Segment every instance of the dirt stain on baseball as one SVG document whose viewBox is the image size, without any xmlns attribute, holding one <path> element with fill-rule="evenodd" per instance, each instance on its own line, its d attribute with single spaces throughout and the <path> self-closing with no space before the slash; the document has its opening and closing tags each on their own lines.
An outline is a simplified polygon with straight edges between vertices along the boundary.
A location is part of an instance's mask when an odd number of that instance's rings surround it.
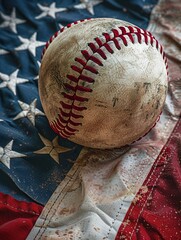
<svg viewBox="0 0 181 240">
<path fill-rule="evenodd" d="M 112 99 L 113 105 L 114 108 L 117 102 L 118 102 L 118 98 L 116 97 L 115 97 Z"/>
<path fill-rule="evenodd" d="M 54 86 L 58 86 L 58 87 L 60 90 L 61 91 L 64 93 L 64 92 L 69 93 L 72 91 L 70 89 L 66 87 L 66 81 L 65 77 L 61 76 L 58 66 L 54 65 L 56 66 L 51 66 L 50 71 L 50 75 L 52 88 L 56 87 Z"/>
</svg>

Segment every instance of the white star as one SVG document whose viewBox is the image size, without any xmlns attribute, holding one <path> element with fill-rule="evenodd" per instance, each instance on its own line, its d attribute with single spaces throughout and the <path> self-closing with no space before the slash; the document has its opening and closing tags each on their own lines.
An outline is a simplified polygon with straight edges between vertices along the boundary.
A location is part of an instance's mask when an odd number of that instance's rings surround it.
<svg viewBox="0 0 181 240">
<path fill-rule="evenodd" d="M 17 114 L 17 116 L 12 120 L 16 120 L 24 117 L 27 117 L 33 125 L 34 127 L 35 125 L 35 119 L 36 115 L 39 115 L 44 116 L 45 114 L 43 112 L 36 108 L 36 105 L 37 99 L 34 99 L 29 105 L 23 102 L 19 101 L 18 102 L 22 110 L 21 112 Z"/>
<path fill-rule="evenodd" d="M 39 61 L 37 61 L 37 64 L 40 69 L 41 63 L 40 61 Z"/>
<path fill-rule="evenodd" d="M 41 11 L 42 9 L 42 13 L 36 17 L 34 18 L 39 19 L 45 17 L 45 16 L 49 16 L 53 18 L 56 18 L 55 13 L 65 11 L 68 9 L 64 8 L 56 8 L 55 3 L 54 1 L 49 7 L 44 6 L 40 4 L 37 4 L 40 9 Z"/>
<path fill-rule="evenodd" d="M 34 81 L 35 79 L 35 81 L 39 79 L 39 75 L 36 75 L 33 79 Z"/>
<path fill-rule="evenodd" d="M 0 88 L 8 87 L 14 94 L 15 96 L 16 94 L 16 85 L 20 83 L 24 83 L 29 81 L 28 80 L 23 78 L 19 78 L 17 77 L 19 69 L 18 71 L 18 69 L 16 70 L 12 73 L 9 75 L 3 74 L 5 73 L 0 73 L 0 79 L 4 81 L 1 83 L 0 84 Z"/>
<path fill-rule="evenodd" d="M 20 40 L 22 43 L 21 45 L 15 48 L 15 50 L 24 50 L 28 49 L 35 57 L 36 53 L 36 48 L 41 46 L 46 44 L 45 43 L 45 42 L 38 41 L 36 40 L 37 36 L 37 35 L 36 31 L 31 37 L 30 39 L 24 38 L 20 36 L 18 36 Z"/>
<path fill-rule="evenodd" d="M 8 54 L 8 51 L 4 50 L 5 49 L 0 49 L 0 55 Z"/>
<path fill-rule="evenodd" d="M 20 19 L 16 18 L 16 12 L 14 7 L 10 16 L 6 15 L 1 12 L 0 14 L 1 16 L 4 20 L 4 21 L 0 26 L 1 28 L 5 27 L 9 27 L 14 33 L 17 33 L 16 25 L 19 24 L 26 22 L 25 20 Z"/>
<path fill-rule="evenodd" d="M 64 26 L 63 25 L 59 23 L 59 29 L 62 29 Z"/>
<path fill-rule="evenodd" d="M 0 122 L 5 121 L 2 119 L 0 119 Z"/>
<path fill-rule="evenodd" d="M 45 146 L 41 149 L 34 152 L 34 153 L 41 154 L 49 154 L 59 165 L 59 153 L 61 153 L 66 152 L 72 150 L 67 148 L 66 148 L 59 145 L 58 140 L 58 136 L 55 137 L 52 141 L 52 142 L 48 139 L 45 138 L 39 134 L 40 137 Z"/>
<path fill-rule="evenodd" d="M 93 6 L 95 6 L 103 2 L 103 0 L 80 0 L 81 3 L 74 6 L 74 8 L 79 9 L 87 9 L 87 10 L 90 14 L 94 15 L 94 11 Z"/>
<path fill-rule="evenodd" d="M 0 162 L 1 162 L 7 167 L 10 169 L 10 159 L 13 158 L 20 157 L 24 157 L 27 155 L 22 154 L 12 150 L 13 142 L 13 140 L 11 140 L 4 148 L 0 147 Z"/>
<path fill-rule="evenodd" d="M 38 80 L 39 78 L 39 74 L 37 74 L 34 78 L 33 80 Z M 38 69 L 39 69 L 41 65 L 40 61 L 37 61 L 37 63 Z"/>
</svg>

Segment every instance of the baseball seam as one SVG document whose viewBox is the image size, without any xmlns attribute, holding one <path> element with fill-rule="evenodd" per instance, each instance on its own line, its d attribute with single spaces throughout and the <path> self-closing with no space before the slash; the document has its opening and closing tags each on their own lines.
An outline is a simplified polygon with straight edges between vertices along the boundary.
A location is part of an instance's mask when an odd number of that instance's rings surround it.
<svg viewBox="0 0 181 240">
<path fill-rule="evenodd" d="M 94 83 L 94 78 L 88 76 L 83 74 L 83 69 L 94 74 L 98 74 L 98 70 L 94 67 L 88 65 L 89 61 L 93 61 L 95 66 L 103 66 L 103 61 L 107 59 L 107 54 L 114 54 L 114 50 L 111 46 L 112 43 L 119 50 L 121 50 L 121 45 L 127 46 L 131 42 L 133 45 L 136 41 L 140 44 L 144 43 L 149 44 L 154 47 L 159 51 L 162 56 L 166 66 L 166 69 L 168 69 L 167 60 L 163 48 L 150 32 L 139 28 L 135 26 L 122 26 L 111 30 L 111 32 L 107 33 L 102 33 L 102 36 L 94 38 L 94 42 L 88 43 L 88 50 L 82 50 L 81 52 L 82 56 L 74 59 L 75 64 L 70 66 L 75 73 L 76 77 L 72 74 L 68 74 L 67 77 L 69 83 L 64 84 L 64 86 L 68 91 L 68 93 L 64 92 L 62 94 L 65 100 L 71 101 L 71 104 L 65 101 L 61 101 L 58 115 L 50 124 L 51 128 L 60 135 L 64 138 L 68 138 L 74 135 L 78 131 L 77 126 L 82 126 L 81 120 L 84 116 L 80 113 L 88 108 L 81 106 L 77 106 L 74 102 L 86 102 L 89 100 L 87 97 L 79 96 L 78 92 L 88 93 L 93 91 L 91 87 Z M 85 20 L 77 21 L 73 23 L 62 29 L 53 35 L 47 43 L 43 51 L 42 56 L 43 56 L 46 50 L 54 39 L 62 32 L 67 28 L 84 21 L 90 20 L 88 19 Z M 85 84 L 89 83 L 89 88 L 82 85 L 79 85 L 80 81 Z M 100 58 L 96 57 L 94 53 L 99 54 Z M 77 66 L 77 63 L 82 66 L 80 67 Z M 74 112 L 75 109 L 79 114 Z"/>
<path fill-rule="evenodd" d="M 79 20 L 69 24 L 66 26 L 61 28 L 59 31 L 55 32 L 55 34 L 50 37 L 49 41 L 47 41 L 45 47 L 44 47 L 41 55 L 41 59 L 42 59 L 46 51 L 53 40 L 61 33 L 66 29 L 72 27 L 74 25 L 78 24 L 82 22 L 85 22 L 92 19 L 90 18 L 87 19 Z"/>
</svg>

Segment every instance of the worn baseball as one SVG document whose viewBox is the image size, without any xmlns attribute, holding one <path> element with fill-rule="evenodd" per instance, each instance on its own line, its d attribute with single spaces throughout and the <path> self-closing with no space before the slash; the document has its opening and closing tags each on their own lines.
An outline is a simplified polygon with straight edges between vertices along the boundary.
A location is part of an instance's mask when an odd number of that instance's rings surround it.
<svg viewBox="0 0 181 240">
<path fill-rule="evenodd" d="M 167 61 L 162 47 L 152 34 L 130 23 L 116 19 L 106 18 L 97 18 L 86 20 L 78 21 L 68 25 L 53 35 L 47 43 L 42 54 L 42 61 L 39 76 L 39 91 L 42 104 L 46 115 L 53 130 L 64 138 L 81 145 L 94 148 L 117 148 L 134 142 L 147 133 L 154 125 L 161 113 L 166 96 L 167 90 Z"/>
</svg>

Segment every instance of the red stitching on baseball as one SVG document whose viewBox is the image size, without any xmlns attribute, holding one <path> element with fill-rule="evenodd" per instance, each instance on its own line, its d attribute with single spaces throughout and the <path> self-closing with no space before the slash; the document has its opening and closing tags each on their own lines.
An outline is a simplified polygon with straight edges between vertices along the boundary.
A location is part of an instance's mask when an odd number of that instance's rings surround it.
<svg viewBox="0 0 181 240">
<path fill-rule="evenodd" d="M 56 123 L 59 128 L 59 130 L 60 130 L 64 129 L 65 125 L 62 121 L 61 123 L 59 119 L 58 118 Z"/>
<path fill-rule="evenodd" d="M 79 62 L 83 67 L 84 65 L 85 67 L 86 63 L 83 59 L 77 58 L 75 58 L 75 61 Z"/>
<path fill-rule="evenodd" d="M 66 27 L 62 27 L 60 30 L 60 32 L 63 32 L 65 28 Z"/>
<path fill-rule="evenodd" d="M 134 33 L 135 31 L 133 27 L 132 26 L 128 26 L 128 27 L 130 33 Z"/>
<path fill-rule="evenodd" d="M 82 80 L 89 83 L 94 83 L 95 80 L 92 78 L 82 74 L 79 76 L 79 80 Z"/>
<path fill-rule="evenodd" d="M 60 120 L 60 123 L 65 123 L 66 125 L 67 121 L 63 118 L 62 117 L 60 114 L 58 114 L 59 116 L 58 120 Z"/>
<path fill-rule="evenodd" d="M 81 111 L 87 109 L 86 107 L 82 107 L 68 104 L 61 101 L 60 104 L 61 104 L 63 108 L 68 109 L 75 109 L 73 110 Z"/>
<path fill-rule="evenodd" d="M 87 43 L 92 53 L 91 55 L 88 50 L 82 50 L 81 52 L 84 59 L 80 58 L 75 58 L 75 61 L 83 66 L 81 67 L 74 65 L 71 66 L 72 70 L 80 74 L 77 78 L 73 74 L 68 74 L 67 77 L 70 81 L 70 83 L 65 84 L 65 88 L 73 92 L 71 96 L 69 93 L 62 93 L 65 99 L 73 101 L 69 104 L 62 101 L 60 103 L 62 107 L 60 109 L 60 113 L 56 119 L 50 123 L 50 125 L 54 131 L 58 133 L 63 137 L 67 138 L 75 134 L 77 130 L 71 126 L 77 127 L 83 124 L 80 122 L 76 122 L 70 118 L 79 119 L 84 117 L 71 111 L 75 110 L 81 112 L 88 108 L 80 106 L 75 105 L 75 101 L 82 102 L 88 102 L 88 97 L 82 97 L 77 95 L 78 91 L 87 92 L 92 92 L 92 88 L 80 85 L 78 85 L 80 80 L 84 82 L 84 83 L 93 84 L 95 80 L 91 77 L 87 76 L 82 73 L 84 69 L 89 71 L 94 74 L 98 74 L 98 70 L 94 67 L 88 65 L 88 61 L 91 61 L 100 66 L 103 66 L 103 62 L 93 54 L 97 53 L 102 59 L 106 60 L 107 58 L 105 50 L 112 54 L 114 53 L 110 43 L 113 42 L 115 47 L 119 50 L 121 49 L 121 44 L 119 40 L 121 39 L 123 44 L 127 47 L 128 43 L 127 36 L 134 45 L 135 41 L 134 35 L 136 36 L 138 43 L 144 42 L 148 45 L 150 40 L 150 46 L 155 46 L 162 56 L 166 66 L 166 70 L 168 68 L 167 61 L 163 48 L 154 37 L 150 32 L 146 31 L 134 26 L 134 27 L 130 26 L 124 27 L 122 26 L 117 29 L 112 29 L 111 33 L 101 33 L 104 38 L 100 37 L 96 37 L 94 42 Z M 52 41 L 62 32 L 67 28 L 69 28 L 73 25 L 85 21 L 83 20 L 77 21 L 64 27 L 53 35 L 44 47 L 42 57 L 49 46 Z M 72 82 L 76 83 L 76 86 L 71 85 L 71 81 Z M 62 109 L 68 110 L 70 112 L 66 112 Z M 66 120 L 62 117 L 68 118 Z"/>
<path fill-rule="evenodd" d="M 70 113 L 65 112 L 61 109 L 63 108 L 59 108 L 60 112 L 63 117 L 69 117 L 70 115 Z"/>
<path fill-rule="evenodd" d="M 127 46 L 128 45 L 127 40 L 124 35 L 121 35 L 120 37 L 122 40 L 124 45 Z"/>
<path fill-rule="evenodd" d="M 72 116 L 77 119 L 82 118 L 84 117 L 82 115 L 74 114 L 73 112 L 69 112 L 71 113 L 70 116 Z"/>
<path fill-rule="evenodd" d="M 93 52 L 94 54 L 97 50 L 97 48 L 96 45 L 94 43 L 88 43 L 88 45 L 91 49 Z"/>
<path fill-rule="evenodd" d="M 83 124 L 81 123 L 79 123 L 72 121 L 70 118 L 69 123 L 74 126 L 79 126 Z"/>
<path fill-rule="evenodd" d="M 72 75 L 67 74 L 67 78 L 72 81 L 76 83 L 80 80 L 79 79 Z"/>
<path fill-rule="evenodd" d="M 52 128 L 53 129 L 57 131 L 55 132 L 59 133 L 60 130 L 64 128 L 64 125 L 61 124 L 59 120 L 55 121 L 54 124 L 53 122 L 51 126 Z"/>
<path fill-rule="evenodd" d="M 115 39 L 117 37 L 119 37 L 119 33 L 117 29 L 113 29 L 112 31 L 114 35 Z"/>
<path fill-rule="evenodd" d="M 102 34 L 105 38 L 106 42 L 110 41 L 111 39 L 110 35 L 108 33 L 104 33 Z"/>
<path fill-rule="evenodd" d="M 75 91 L 79 90 L 78 91 L 88 92 L 92 92 L 92 89 L 82 86 L 79 85 L 73 86 L 67 83 L 63 85 L 66 86 L 64 87 L 75 92 Z"/>
<path fill-rule="evenodd" d="M 148 46 L 148 35 L 145 34 L 144 36 L 145 38 L 145 42 Z"/>
<path fill-rule="evenodd" d="M 124 35 L 126 34 L 126 27 L 121 26 L 121 27 L 118 28 L 122 31 L 123 36 Z"/>
<path fill-rule="evenodd" d="M 112 54 L 114 53 L 113 49 L 111 47 L 108 43 L 105 43 L 104 46 L 107 50 L 109 52 Z"/>
<path fill-rule="evenodd" d="M 98 74 L 98 72 L 94 67 L 86 65 L 84 68 L 85 69 L 95 74 Z"/>
<path fill-rule="evenodd" d="M 54 37 L 53 35 L 50 39 L 50 43 L 53 41 Z"/>
<path fill-rule="evenodd" d="M 139 34 L 137 35 L 138 41 L 141 45 L 142 36 L 143 35 Z"/>
<path fill-rule="evenodd" d="M 133 44 L 134 44 L 134 39 L 131 33 L 128 33 L 127 35 Z"/>
<path fill-rule="evenodd" d="M 92 55 L 93 56 L 90 56 L 89 60 L 91 60 L 100 66 L 103 66 L 102 62 L 97 58 L 96 57 Z"/>
<path fill-rule="evenodd" d="M 64 135 L 62 136 L 65 136 L 67 138 L 75 134 L 68 131 L 66 130 L 68 129 L 64 129 L 63 132 L 60 133 Z"/>
<path fill-rule="evenodd" d="M 82 50 L 81 52 L 82 54 L 85 58 L 87 61 L 90 57 L 90 55 L 87 50 Z"/>
<path fill-rule="evenodd" d="M 67 125 L 67 130 L 71 132 L 75 132 L 79 130 L 75 129 L 74 129 L 68 126 Z"/>
<path fill-rule="evenodd" d="M 113 41 L 117 49 L 120 50 L 121 48 L 121 47 L 118 40 L 116 39 L 117 38 L 113 39 Z M 104 58 L 105 59 L 108 57 Z"/>
<path fill-rule="evenodd" d="M 58 32 L 55 32 L 54 37 L 55 39 L 58 35 Z"/>
<path fill-rule="evenodd" d="M 82 102 L 88 101 L 88 99 L 83 97 L 78 96 L 74 94 L 75 95 L 69 95 L 65 93 L 62 93 L 62 95 L 66 98 L 70 100 L 73 100 L 74 102 L 74 100 Z"/>
<path fill-rule="evenodd" d="M 70 28 L 72 25 L 72 23 L 68 23 L 70 24 L 67 24 L 67 28 Z M 77 22 L 74 22 L 74 24 L 77 24 Z"/>
<path fill-rule="evenodd" d="M 53 130 L 57 133 L 59 133 L 59 131 L 63 130 L 65 128 L 65 124 L 60 122 L 60 121 L 58 118 L 57 121 L 52 123 L 51 126 Z M 70 125 L 76 127 L 83 125 L 81 124 L 83 123 L 79 123 L 73 122 L 70 118 L 69 123 Z"/>
<path fill-rule="evenodd" d="M 163 54 L 163 48 L 160 44 L 160 53 Z"/>
<path fill-rule="evenodd" d="M 83 72 L 82 71 L 82 69 L 74 65 L 72 65 L 71 68 L 75 71 L 79 73 Z"/>
<path fill-rule="evenodd" d="M 100 47 L 103 45 L 101 39 L 97 37 L 96 36 L 95 40 L 99 46 Z"/>
<path fill-rule="evenodd" d="M 67 135 L 63 133 L 61 135 L 63 138 L 67 138 Z"/>
<path fill-rule="evenodd" d="M 97 52 L 105 61 L 107 58 L 107 57 L 103 50 L 100 48 L 97 50 Z"/>
</svg>

